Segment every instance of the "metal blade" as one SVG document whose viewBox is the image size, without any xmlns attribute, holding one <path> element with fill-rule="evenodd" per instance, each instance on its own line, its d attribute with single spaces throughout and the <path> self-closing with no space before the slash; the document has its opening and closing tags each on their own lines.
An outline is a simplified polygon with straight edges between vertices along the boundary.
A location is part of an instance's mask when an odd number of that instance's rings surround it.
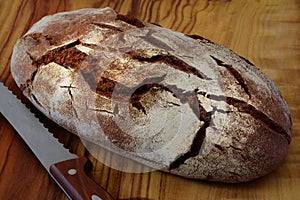
<svg viewBox="0 0 300 200">
<path fill-rule="evenodd" d="M 24 140 L 48 172 L 51 165 L 58 162 L 75 158 L 78 158 L 78 156 L 69 152 L 68 149 L 64 148 L 62 144 L 58 142 L 58 141 L 39 121 L 22 102 L 18 99 L 0 82 L 0 111 Z"/>
</svg>

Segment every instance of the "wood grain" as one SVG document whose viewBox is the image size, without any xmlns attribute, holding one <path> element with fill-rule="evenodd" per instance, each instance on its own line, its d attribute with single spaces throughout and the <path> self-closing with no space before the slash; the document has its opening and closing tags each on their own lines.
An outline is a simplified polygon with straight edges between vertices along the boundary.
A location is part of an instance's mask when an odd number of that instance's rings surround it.
<svg viewBox="0 0 300 200">
<path fill-rule="evenodd" d="M 91 162 L 85 157 L 78 158 L 67 160 L 57 163 L 51 165 L 50 170 L 51 173 L 60 184 L 64 190 L 72 200 L 92 199 L 96 197 L 104 200 L 113 200 L 109 193 L 89 177 L 88 177 L 86 172 L 91 166 Z"/>
<path fill-rule="evenodd" d="M 100 0 L 68 0 L 58 1 L 28 0 L 12 1 L 0 0 L 0 81 L 4 83 L 18 95 L 22 97 L 10 74 L 9 65 L 13 46 L 18 38 L 22 36 L 31 26 L 43 16 L 62 11 L 68 11 L 88 7 L 111 7 L 123 14 L 132 14 L 143 20 L 159 24 L 167 28 L 186 33 L 200 35 L 226 46 L 254 63 L 278 85 L 291 110 L 293 119 L 293 137 L 289 153 L 283 164 L 271 174 L 252 182 L 239 184 L 231 184 L 213 183 L 196 180 L 191 180 L 157 171 L 153 171 L 146 173 L 126 173 L 108 167 L 97 161 L 96 156 L 111 157 L 107 152 L 99 151 L 98 147 L 89 144 L 93 152 L 98 152 L 99 155 L 91 155 L 84 147 L 79 139 L 51 122 L 40 114 L 27 100 L 23 99 L 50 129 L 64 144 L 79 155 L 85 155 L 93 162 L 94 166 L 89 175 L 117 199 L 147 199 L 151 200 L 182 199 L 298 199 L 300 195 L 300 114 L 299 110 L 300 74 L 300 0 L 246 0 L 242 1 L 234 0 L 167 0 L 163 1 L 155 0 Z M 34 156 L 2 115 L 0 115 L 0 199 L 67 199 L 51 179 Z"/>
</svg>

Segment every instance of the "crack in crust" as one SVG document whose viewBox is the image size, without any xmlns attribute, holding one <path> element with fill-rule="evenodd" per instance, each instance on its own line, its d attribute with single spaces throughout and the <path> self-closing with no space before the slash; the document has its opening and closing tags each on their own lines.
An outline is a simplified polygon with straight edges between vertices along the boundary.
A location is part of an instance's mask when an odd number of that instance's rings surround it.
<svg viewBox="0 0 300 200">
<path fill-rule="evenodd" d="M 87 55 L 83 52 L 77 49 L 76 46 L 82 43 L 78 40 L 76 40 L 76 41 L 49 51 L 44 55 L 40 58 L 35 60 L 30 56 L 33 61 L 32 60 L 32 65 L 38 67 L 44 64 L 45 65 L 54 62 L 68 69 L 71 68 L 75 69 L 75 70 L 80 68 L 80 64 L 84 61 Z"/>
<path fill-rule="evenodd" d="M 200 150 L 203 143 L 205 139 L 206 135 L 206 130 L 209 126 L 211 121 L 212 112 L 208 112 L 201 106 L 199 100 L 197 107 L 198 105 L 199 115 L 198 113 L 199 120 L 204 121 L 204 123 L 201 127 L 197 132 L 195 137 L 194 138 L 190 148 L 189 151 L 181 155 L 172 162 L 169 166 L 169 170 L 175 169 L 179 167 L 188 159 L 195 156 L 199 155 Z"/>
<path fill-rule="evenodd" d="M 218 65 L 222 67 L 225 67 L 230 73 L 238 82 L 241 87 L 242 87 L 244 91 L 249 97 L 250 99 L 251 97 L 251 93 L 250 95 L 249 89 L 244 79 L 240 73 L 235 69 L 234 69 L 232 65 L 226 64 L 222 61 L 211 55 L 210 56 L 217 64 Z"/>
<path fill-rule="evenodd" d="M 130 98 L 130 102 L 132 105 L 134 107 L 141 111 L 145 114 L 147 114 L 145 109 L 141 103 L 140 101 L 144 94 L 145 94 L 154 88 L 161 89 L 173 93 L 168 88 L 160 84 L 159 83 L 164 80 L 165 76 L 165 75 L 161 77 L 159 77 L 149 78 L 144 80 L 140 87 L 137 88 L 133 93 Z M 175 96 L 174 93 L 173 95 Z"/>
<path fill-rule="evenodd" d="M 92 24 L 101 28 L 108 29 L 110 29 L 117 32 L 123 32 L 123 30 L 122 29 L 115 26 L 114 26 L 107 24 L 94 22 Z"/>
<path fill-rule="evenodd" d="M 71 85 L 74 83 L 70 83 L 70 85 L 68 86 L 58 86 L 61 88 L 67 89 L 68 93 L 70 97 L 71 102 L 70 100 L 70 102 L 73 113 L 77 119 L 78 118 L 78 114 L 77 111 L 73 105 L 74 97 L 71 90 L 72 89 L 77 88 Z"/>
<path fill-rule="evenodd" d="M 192 34 L 191 35 L 187 34 L 184 35 L 186 36 L 196 40 L 199 40 L 210 43 L 214 43 L 213 42 L 201 36 Z"/>
<path fill-rule="evenodd" d="M 31 76 L 28 80 L 27 79 L 25 83 L 20 85 L 20 89 L 23 91 L 28 88 L 29 88 L 29 87 L 32 83 L 34 80 L 38 70 L 37 68 L 31 75 Z M 31 92 L 29 91 L 28 91 L 29 93 Z"/>
<path fill-rule="evenodd" d="M 202 40 L 200 41 L 210 43 L 214 44 L 212 41 L 199 35 L 191 34 L 192 35 L 186 34 L 184 35 L 186 36 L 196 40 Z M 247 59 L 239 55 L 238 56 L 248 64 L 252 66 L 254 66 L 254 64 Z"/>
<path fill-rule="evenodd" d="M 271 130 L 279 134 L 285 138 L 290 145 L 291 139 L 287 132 L 279 125 L 253 106 L 243 101 L 230 97 L 208 94 L 205 92 L 195 90 L 194 92 L 212 100 L 219 101 L 223 101 L 225 100 L 228 104 L 233 106 L 238 109 L 238 111 L 242 113 L 246 113 L 250 115 L 255 119 L 261 122 L 267 126 Z M 188 100 L 191 107 L 198 106 L 199 120 L 204 121 L 203 125 L 196 134 L 189 151 L 181 155 L 172 162 L 169 166 L 169 170 L 172 170 L 178 168 L 188 159 L 199 155 L 200 149 L 205 139 L 206 135 L 206 129 L 210 126 L 211 120 L 211 116 L 217 111 L 228 113 L 233 111 L 226 111 L 220 110 L 214 107 L 211 112 L 207 112 L 201 105 L 199 101 L 197 105 L 190 100 Z M 217 144 L 214 144 L 215 147 L 221 151 L 225 151 L 228 148 L 232 148 L 237 151 L 243 151 L 239 148 L 232 145 L 227 147 L 223 147 Z M 191 99 L 191 95 L 188 95 L 184 98 Z M 195 109 L 194 110 L 195 113 Z"/>
<path fill-rule="evenodd" d="M 34 94 L 31 94 L 32 99 L 41 107 L 44 108 L 44 107 L 38 100 Z"/>
<path fill-rule="evenodd" d="M 271 119 L 265 114 L 262 112 L 258 110 L 253 106 L 244 101 L 231 97 L 230 97 L 219 95 L 208 94 L 204 92 L 200 92 L 198 93 L 206 96 L 206 97 L 216 101 L 224 101 L 228 104 L 236 108 L 239 112 L 248 114 L 252 116 L 255 119 L 261 122 L 266 125 L 269 129 L 283 136 L 287 141 L 290 145 L 291 139 L 291 138 L 289 134 L 278 124 Z"/>
<path fill-rule="evenodd" d="M 109 99 L 111 99 L 114 93 L 114 100 L 122 101 L 127 99 L 129 96 L 129 103 L 131 103 L 133 107 L 137 108 L 138 110 L 142 110 L 146 115 L 146 112 L 144 108 L 140 102 L 141 97 L 146 93 L 152 88 L 155 87 L 162 88 L 167 91 L 169 91 L 167 87 L 163 87 L 163 86 L 159 84 L 165 77 L 165 75 L 161 77 L 154 77 L 146 79 L 142 82 L 140 87 L 128 87 L 111 79 L 102 76 L 98 79 L 98 83 L 95 92 L 100 95 L 107 97 Z M 97 82 L 96 78 L 98 77 L 90 77 L 88 73 L 87 75 L 83 74 L 84 77 L 88 75 L 89 79 L 85 79 L 90 82 L 89 85 L 93 85 Z"/>
<path fill-rule="evenodd" d="M 147 50 L 139 49 L 126 53 L 132 57 L 130 58 L 137 60 L 141 62 L 148 62 L 153 63 L 158 62 L 163 63 L 177 70 L 179 70 L 188 74 L 191 74 L 196 76 L 201 79 L 211 80 L 211 79 L 207 77 L 197 69 L 194 67 L 188 64 L 179 58 L 175 56 L 168 53 L 164 54 L 163 53 L 159 53 L 154 55 L 147 53 Z"/>
<path fill-rule="evenodd" d="M 254 64 L 247 59 L 239 55 L 239 57 L 243 60 L 248 64 L 252 66 L 254 66 Z"/>
<path fill-rule="evenodd" d="M 107 78 L 101 77 L 101 80 L 98 84 L 98 90 L 99 94 L 105 95 L 111 99 L 113 91 L 116 96 L 113 98 L 121 100 L 131 95 L 129 101 L 132 105 L 134 107 L 146 114 L 146 110 L 140 102 L 143 95 L 152 89 L 155 88 L 169 92 L 173 93 L 173 96 L 179 99 L 181 103 L 188 103 L 191 108 L 200 121 L 204 121 L 204 125 L 200 128 L 195 137 L 192 145 L 190 151 L 185 154 L 181 156 L 175 161 L 171 164 L 170 169 L 176 168 L 177 167 L 190 157 L 198 155 L 200 149 L 205 137 L 206 128 L 209 126 L 211 119 L 211 112 L 206 112 L 204 108 L 200 104 L 199 100 L 198 100 L 196 91 L 185 91 L 181 89 L 174 85 L 165 85 L 159 84 L 165 77 L 165 76 L 148 79 L 145 79 L 141 86 L 137 88 L 130 88 L 120 84 L 118 84 L 114 81 Z M 115 134 L 111 130 L 107 130 L 108 132 L 104 131 L 111 139 L 115 138 L 116 141 Z M 133 141 L 133 138 L 129 139 Z M 155 80 L 153 84 L 153 79 Z M 120 137 L 120 134 L 117 135 Z M 131 93 L 134 90 L 132 94 Z"/>
<path fill-rule="evenodd" d="M 138 27 L 136 28 L 141 28 L 145 26 L 144 23 L 134 16 L 126 15 L 118 14 L 116 20 L 118 20 L 123 21 L 129 24 Z"/>
</svg>

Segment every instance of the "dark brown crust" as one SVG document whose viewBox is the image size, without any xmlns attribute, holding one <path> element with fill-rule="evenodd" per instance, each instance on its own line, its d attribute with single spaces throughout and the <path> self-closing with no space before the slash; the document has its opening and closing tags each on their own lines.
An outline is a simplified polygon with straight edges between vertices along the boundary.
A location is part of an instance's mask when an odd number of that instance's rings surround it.
<svg viewBox="0 0 300 200">
<path fill-rule="evenodd" d="M 77 69 L 81 66 L 80 65 L 85 59 L 87 55 L 76 48 L 76 44 L 77 45 L 81 44 L 79 40 L 76 41 L 66 45 L 47 52 L 47 53 L 40 58 L 36 60 L 31 57 L 33 59 L 32 64 L 38 68 L 39 66 L 48 64 L 52 62 L 54 62 L 66 68 L 72 68 Z"/>
</svg>

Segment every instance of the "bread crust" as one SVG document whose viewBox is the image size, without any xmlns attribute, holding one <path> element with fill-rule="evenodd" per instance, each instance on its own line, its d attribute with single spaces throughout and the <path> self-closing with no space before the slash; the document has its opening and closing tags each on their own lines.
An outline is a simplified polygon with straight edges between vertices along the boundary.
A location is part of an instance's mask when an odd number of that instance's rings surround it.
<svg viewBox="0 0 300 200">
<path fill-rule="evenodd" d="M 292 135 L 292 123 L 289 109 L 275 84 L 251 63 L 223 46 L 196 35 L 186 35 L 149 23 L 141 21 L 136 18 L 119 14 L 110 8 L 96 9 L 89 8 L 46 16 L 36 23 L 15 45 L 11 61 L 11 71 L 14 79 L 27 98 L 48 117 L 71 132 L 121 155 L 155 168 L 185 177 L 226 182 L 241 182 L 255 179 L 271 172 L 281 163 L 287 154 Z"/>
</svg>

